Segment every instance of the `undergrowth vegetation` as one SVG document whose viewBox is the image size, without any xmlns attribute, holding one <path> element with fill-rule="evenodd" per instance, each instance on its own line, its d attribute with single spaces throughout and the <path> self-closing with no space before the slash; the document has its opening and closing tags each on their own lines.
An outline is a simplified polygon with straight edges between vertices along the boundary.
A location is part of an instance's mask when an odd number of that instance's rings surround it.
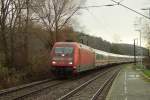
<svg viewBox="0 0 150 100">
<path fill-rule="evenodd" d="M 19 85 L 36 81 L 46 79 L 51 77 L 50 68 L 50 66 L 48 66 L 48 59 L 49 61 L 48 54 L 46 57 L 46 52 L 44 55 L 44 52 L 42 56 L 38 55 L 32 56 L 31 61 L 31 62 L 30 66 L 28 66 L 24 68 L 18 70 L 14 68 L 11 68 L 5 67 L 1 65 L 0 66 L 0 89 L 3 89 L 13 87 Z"/>
</svg>

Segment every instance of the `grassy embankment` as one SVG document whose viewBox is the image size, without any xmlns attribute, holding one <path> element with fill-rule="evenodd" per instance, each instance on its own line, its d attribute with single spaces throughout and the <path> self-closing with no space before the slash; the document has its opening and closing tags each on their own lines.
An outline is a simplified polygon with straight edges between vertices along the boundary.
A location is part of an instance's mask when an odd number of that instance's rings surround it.
<svg viewBox="0 0 150 100">
<path fill-rule="evenodd" d="M 144 58 L 143 64 L 144 62 L 144 68 L 143 72 L 146 76 L 150 78 L 150 57 L 149 57 L 145 59 Z"/>
<path fill-rule="evenodd" d="M 133 68 L 138 69 L 136 68 L 140 69 L 141 69 L 141 70 L 146 77 L 150 78 L 150 70 L 148 69 L 143 65 L 138 64 Z"/>
<path fill-rule="evenodd" d="M 146 69 L 144 69 L 143 72 L 146 76 L 150 78 L 150 70 Z"/>
<path fill-rule="evenodd" d="M 147 58 L 143 60 L 143 65 L 139 64 L 136 65 L 136 68 L 141 69 L 142 69 L 143 74 L 147 77 L 150 78 L 150 58 Z"/>
</svg>

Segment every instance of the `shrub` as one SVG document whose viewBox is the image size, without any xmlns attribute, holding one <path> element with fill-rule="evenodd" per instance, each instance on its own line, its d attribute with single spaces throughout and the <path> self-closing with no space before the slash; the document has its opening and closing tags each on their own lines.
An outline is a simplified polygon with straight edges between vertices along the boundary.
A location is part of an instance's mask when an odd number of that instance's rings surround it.
<svg viewBox="0 0 150 100">
<path fill-rule="evenodd" d="M 0 66 L 0 89 L 7 88 L 18 85 L 23 83 L 22 78 L 22 77 L 24 74 L 25 73 L 19 72 L 18 72 L 14 69 L 8 69 L 10 68 Z"/>
<path fill-rule="evenodd" d="M 28 67 L 27 72 L 27 78 L 29 78 L 29 80 L 33 81 L 45 78 L 48 78 L 50 74 L 50 66 L 48 65 L 49 61 L 49 56 L 48 52 L 42 51 L 36 55 L 32 55 L 31 60 L 31 65 Z"/>
</svg>

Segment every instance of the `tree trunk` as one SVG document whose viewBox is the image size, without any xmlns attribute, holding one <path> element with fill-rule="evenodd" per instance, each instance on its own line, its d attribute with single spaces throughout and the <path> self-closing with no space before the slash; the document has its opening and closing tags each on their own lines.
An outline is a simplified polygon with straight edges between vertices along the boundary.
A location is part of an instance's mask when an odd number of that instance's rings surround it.
<svg viewBox="0 0 150 100">
<path fill-rule="evenodd" d="M 3 49 L 2 50 L 4 54 L 4 60 L 3 65 L 6 67 L 10 67 L 11 65 L 10 64 L 9 53 L 7 41 L 5 34 L 6 34 L 4 30 L 6 29 L 3 27 L 1 27 L 1 35 L 2 47 Z"/>
</svg>

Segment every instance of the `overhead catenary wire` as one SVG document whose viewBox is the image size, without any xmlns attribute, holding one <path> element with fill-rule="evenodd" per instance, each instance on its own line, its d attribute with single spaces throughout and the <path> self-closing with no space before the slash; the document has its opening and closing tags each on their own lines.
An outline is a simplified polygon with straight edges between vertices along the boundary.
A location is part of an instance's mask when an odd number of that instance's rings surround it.
<svg viewBox="0 0 150 100">
<path fill-rule="evenodd" d="M 126 0 L 121 0 L 118 2 L 122 2 Z"/>
<path fill-rule="evenodd" d="M 150 19 L 150 17 L 147 16 L 133 9 L 128 7 L 128 6 L 121 4 L 121 3 L 114 0 L 110 0 L 112 1 L 118 5 L 122 6 L 122 7 L 126 8 L 131 11 L 136 13 L 148 19 Z"/>
<path fill-rule="evenodd" d="M 150 17 L 147 16 L 129 7 L 125 5 L 121 4 L 121 2 L 125 1 L 123 0 L 119 2 L 118 2 L 114 0 L 110 0 L 112 1 L 117 4 L 102 5 L 98 6 L 92 6 L 80 7 L 80 9 L 91 8 L 96 8 L 104 6 L 112 6 L 119 5 L 135 13 L 144 17 L 148 19 L 150 19 Z"/>
</svg>

